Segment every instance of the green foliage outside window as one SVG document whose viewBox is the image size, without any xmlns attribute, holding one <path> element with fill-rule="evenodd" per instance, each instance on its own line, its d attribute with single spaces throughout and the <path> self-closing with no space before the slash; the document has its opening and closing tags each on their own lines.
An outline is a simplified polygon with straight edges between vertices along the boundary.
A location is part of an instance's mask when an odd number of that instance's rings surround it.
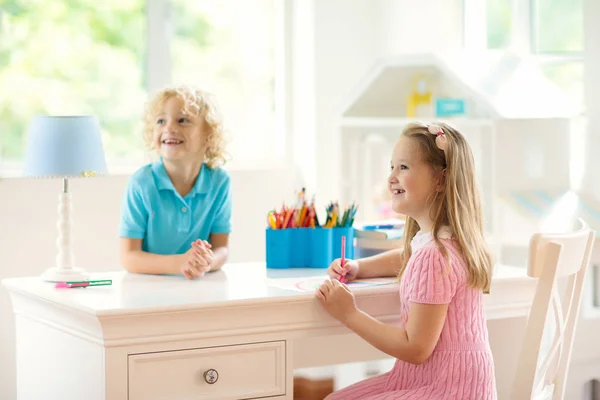
<svg viewBox="0 0 600 400">
<path fill-rule="evenodd" d="M 140 122 L 146 95 L 146 41 L 147 34 L 145 0 L 0 0 L 0 161 L 21 160 L 24 154 L 29 121 L 36 114 L 66 115 L 93 114 L 99 117 L 108 160 L 123 159 L 139 159 L 144 153 Z M 202 48 L 211 26 L 205 20 L 182 20 L 179 28 L 196 37 L 195 45 Z"/>
<path fill-rule="evenodd" d="M 146 151 L 141 135 L 141 118 L 147 97 L 146 62 L 148 30 L 146 8 L 147 0 L 0 0 L 0 163 L 23 160 L 29 123 L 35 114 L 66 115 L 93 114 L 99 118 L 108 161 L 141 162 Z M 170 53 L 163 56 L 170 60 L 173 83 L 197 85 L 216 94 L 230 128 L 242 137 L 237 142 L 237 149 L 258 157 L 271 150 L 274 128 L 274 0 L 209 0 L 166 0 L 169 11 L 164 16 L 170 29 L 163 32 L 170 44 Z"/>
<path fill-rule="evenodd" d="M 542 54 L 571 54 L 583 51 L 583 7 L 582 0 L 517 0 L 524 2 L 529 2 L 532 14 L 530 23 L 531 37 L 521 39 L 531 41 L 531 48 L 533 53 Z M 504 49 L 510 47 L 512 23 L 517 23 L 511 19 L 515 2 L 511 0 L 486 0 L 487 26 L 487 41 L 489 49 Z M 565 62 L 549 63 L 542 65 L 542 70 L 548 78 L 562 88 L 575 104 L 583 108 L 583 66 L 581 61 L 563 61 Z"/>
<path fill-rule="evenodd" d="M 116 158 L 136 147 L 140 106 L 145 98 L 144 82 L 145 26 L 144 0 L 87 1 L 83 0 L 0 0 L 0 135 L 0 155 L 5 160 L 22 159 L 25 148 L 25 141 L 29 122 L 35 114 L 94 114 L 99 117 L 107 153 Z"/>
</svg>

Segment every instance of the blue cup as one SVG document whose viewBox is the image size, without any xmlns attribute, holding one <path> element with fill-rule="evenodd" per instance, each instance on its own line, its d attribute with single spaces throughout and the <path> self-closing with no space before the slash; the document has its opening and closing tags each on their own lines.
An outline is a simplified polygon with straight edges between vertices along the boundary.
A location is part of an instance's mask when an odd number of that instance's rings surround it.
<svg viewBox="0 0 600 400">
<path fill-rule="evenodd" d="M 290 244 L 290 267 L 302 268 L 309 267 L 310 261 L 310 250 L 309 252 L 310 234 L 311 228 L 294 228 L 290 229 L 285 229 L 291 231 Z"/>
<path fill-rule="evenodd" d="M 332 253 L 333 249 L 332 230 L 330 229 L 318 227 L 320 228 L 308 228 L 310 230 L 309 251 L 310 253 L 309 268 L 326 268 L 330 265 L 332 258 Z"/>
<path fill-rule="evenodd" d="M 354 228 L 316 228 L 266 229 L 266 254 L 267 268 L 277 269 L 298 268 L 327 268 L 335 258 L 341 258 L 341 237 L 346 236 L 345 258 L 354 259 Z"/>
<path fill-rule="evenodd" d="M 339 258 L 341 258 L 341 249 L 342 237 L 345 236 L 346 237 L 345 250 L 345 259 L 354 259 L 354 228 L 350 227 L 339 227 L 337 228 L 331 228 L 332 232 L 333 247 L 332 260 Z"/>
<path fill-rule="evenodd" d="M 291 264 L 290 262 L 291 258 L 291 231 L 287 229 L 280 230 L 266 229 L 266 258 L 267 268 L 278 269 L 283 269 L 290 268 Z"/>
</svg>

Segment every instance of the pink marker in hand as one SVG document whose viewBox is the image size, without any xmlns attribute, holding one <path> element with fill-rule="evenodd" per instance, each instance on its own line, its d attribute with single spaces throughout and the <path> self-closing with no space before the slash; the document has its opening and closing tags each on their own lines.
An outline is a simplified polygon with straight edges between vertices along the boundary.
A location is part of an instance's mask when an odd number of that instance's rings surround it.
<svg viewBox="0 0 600 400">
<path fill-rule="evenodd" d="M 341 238 L 341 261 L 340 263 L 342 267 L 344 266 L 345 262 L 345 250 L 346 238 L 347 237 L 343 236 Z M 348 282 L 344 275 L 341 275 L 339 281 L 342 283 L 346 283 Z"/>
</svg>

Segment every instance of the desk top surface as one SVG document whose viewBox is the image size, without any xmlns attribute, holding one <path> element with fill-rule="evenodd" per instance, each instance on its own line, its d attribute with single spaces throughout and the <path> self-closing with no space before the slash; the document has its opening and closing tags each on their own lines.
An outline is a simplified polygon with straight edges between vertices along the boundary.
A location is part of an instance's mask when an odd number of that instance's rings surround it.
<svg viewBox="0 0 600 400">
<path fill-rule="evenodd" d="M 325 277 L 326 271 L 322 269 L 296 269 L 276 270 L 266 269 L 264 263 L 240 263 L 226 265 L 221 270 L 209 274 L 201 279 L 191 281 L 182 276 L 167 276 L 131 274 L 124 271 L 91 274 L 90 279 L 112 279 L 113 285 L 73 289 L 56 289 L 53 283 L 45 282 L 38 277 L 15 278 L 2 280 L 2 284 L 10 291 L 51 302 L 97 315 L 118 315 L 123 314 L 182 310 L 256 304 L 256 303 L 278 301 L 305 301 L 313 298 L 315 293 L 290 290 L 273 284 L 274 280 L 282 278 L 306 278 Z M 508 266 L 497 266 L 494 276 L 494 281 L 505 281 L 526 279 L 526 269 Z M 397 290 L 397 286 L 392 284 L 355 290 L 358 293 L 387 292 Z"/>
</svg>

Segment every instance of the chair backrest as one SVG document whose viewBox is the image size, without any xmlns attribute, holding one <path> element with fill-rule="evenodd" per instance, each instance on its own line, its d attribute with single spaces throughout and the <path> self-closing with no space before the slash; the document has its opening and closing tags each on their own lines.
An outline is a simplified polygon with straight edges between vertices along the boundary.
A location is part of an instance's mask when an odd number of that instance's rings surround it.
<svg viewBox="0 0 600 400">
<path fill-rule="evenodd" d="M 567 233 L 537 233 L 530 239 L 529 254 L 528 275 L 538 279 L 536 291 L 530 312 L 516 373 L 511 399 L 548 399 L 559 400 L 563 399 L 577 321 L 580 307 L 585 275 L 593 246 L 595 234 L 582 219 L 578 219 L 579 226 L 575 231 Z M 542 339 L 551 314 L 553 316 L 554 330 L 547 353 L 541 358 Z M 559 290 L 559 282 L 565 284 L 564 291 Z"/>
</svg>

